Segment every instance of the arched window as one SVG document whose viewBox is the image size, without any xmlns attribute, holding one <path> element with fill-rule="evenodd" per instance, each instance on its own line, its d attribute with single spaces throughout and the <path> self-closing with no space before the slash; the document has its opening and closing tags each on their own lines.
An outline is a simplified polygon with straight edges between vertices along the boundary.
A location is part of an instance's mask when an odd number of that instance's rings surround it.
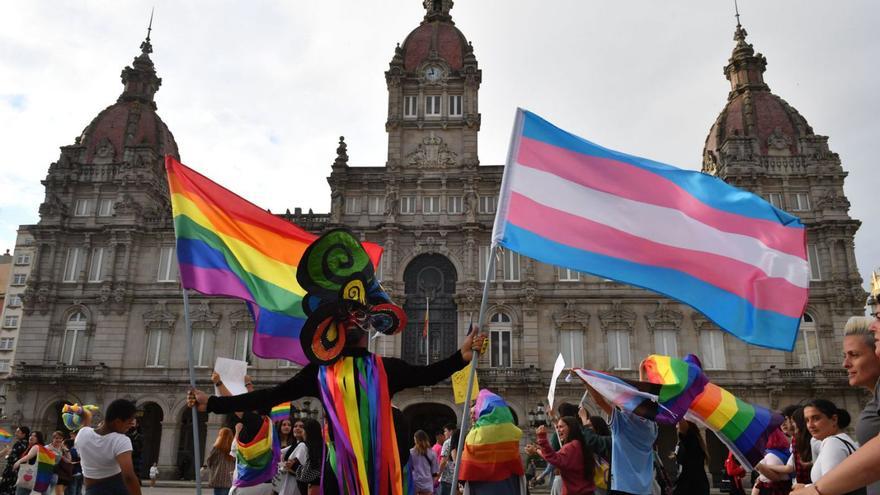
<svg viewBox="0 0 880 495">
<path fill-rule="evenodd" d="M 491 317 L 489 326 L 490 332 L 490 367 L 510 367 L 512 359 L 511 345 L 512 327 L 510 315 L 500 312 L 495 314 Z"/>
<path fill-rule="evenodd" d="M 62 345 L 60 360 L 63 364 L 72 365 L 78 363 L 82 358 L 82 353 L 85 343 L 85 334 L 87 323 L 87 318 L 83 312 L 78 311 L 70 316 L 66 323 Z"/>
<path fill-rule="evenodd" d="M 814 317 L 808 313 L 804 313 L 800 327 L 800 332 L 801 336 L 796 345 L 796 350 L 800 368 L 812 368 L 821 365 L 821 355 L 819 349 L 819 343 L 816 323 Z"/>
</svg>

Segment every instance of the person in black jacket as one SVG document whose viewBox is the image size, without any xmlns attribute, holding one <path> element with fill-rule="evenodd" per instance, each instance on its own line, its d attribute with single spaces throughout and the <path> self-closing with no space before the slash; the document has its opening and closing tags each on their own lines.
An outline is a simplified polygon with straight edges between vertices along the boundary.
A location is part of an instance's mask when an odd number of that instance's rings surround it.
<svg viewBox="0 0 880 495">
<path fill-rule="evenodd" d="M 673 495 L 708 495 L 710 489 L 704 466 L 706 462 L 706 452 L 705 445 L 698 428 L 693 422 L 682 420 L 677 425 L 679 440 L 675 453 L 676 460 L 681 467 L 681 471 L 675 483 Z"/>
<path fill-rule="evenodd" d="M 357 238 L 344 228 L 328 231 L 305 250 L 297 268 L 297 282 L 308 292 L 303 301 L 303 310 L 308 316 L 300 334 L 303 351 L 311 362 L 292 378 L 274 387 L 231 397 L 215 397 L 194 389 L 188 393 L 188 404 L 202 411 L 217 413 L 268 409 L 277 404 L 305 397 L 316 397 L 321 400 L 328 427 L 328 442 L 334 446 L 322 472 L 322 487 L 325 494 L 360 491 L 354 486 L 367 479 L 370 492 L 379 495 L 390 493 L 391 486 L 400 483 L 398 468 L 406 462 L 395 449 L 385 449 L 369 462 L 355 463 L 358 454 L 350 455 L 352 439 L 340 425 L 342 421 L 361 421 L 367 417 L 379 424 L 394 424 L 390 399 L 398 392 L 407 388 L 433 385 L 447 378 L 470 363 L 474 351 L 481 349 L 486 338 L 476 327 L 466 337 L 460 349 L 444 360 L 425 366 L 412 365 L 400 359 L 375 355 L 366 349 L 372 331 L 392 336 L 406 327 L 406 316 L 400 308 L 393 305 L 375 277 L 372 263 Z M 407 439 L 393 434 L 393 428 L 379 428 L 376 434 L 380 436 L 369 443 L 373 446 L 389 445 L 393 437 L 399 443 Z M 343 394 L 338 384 L 349 384 L 345 391 L 359 408 L 357 413 L 349 412 L 337 398 Z M 384 469 L 379 475 L 359 472 L 360 465 L 377 465 Z M 373 399 L 377 400 L 378 407 L 368 407 Z"/>
</svg>

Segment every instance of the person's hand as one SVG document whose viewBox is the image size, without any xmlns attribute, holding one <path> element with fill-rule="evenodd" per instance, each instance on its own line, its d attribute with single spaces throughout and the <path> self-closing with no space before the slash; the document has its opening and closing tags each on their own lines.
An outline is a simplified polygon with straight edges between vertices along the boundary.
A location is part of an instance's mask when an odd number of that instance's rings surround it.
<svg viewBox="0 0 880 495">
<path fill-rule="evenodd" d="M 588 412 L 584 406 L 580 404 L 579 408 L 578 413 L 582 425 L 586 425 L 587 424 L 589 420 L 589 416 Z"/>
<path fill-rule="evenodd" d="M 487 335 L 478 333 L 479 329 L 477 325 L 474 325 L 473 331 L 467 336 L 460 349 L 463 360 L 467 363 L 472 360 L 474 351 L 481 351 L 483 346 L 487 339 Z"/>
<path fill-rule="evenodd" d="M 205 412 L 207 407 L 208 399 L 209 398 L 208 394 L 196 389 L 191 389 L 187 394 L 187 406 L 191 408 L 196 407 L 199 412 Z"/>
<path fill-rule="evenodd" d="M 216 386 L 222 383 L 220 375 L 216 371 L 212 371 L 211 378 L 212 383 Z"/>
<path fill-rule="evenodd" d="M 536 430 L 536 435 L 540 436 L 544 436 L 547 434 L 545 425 L 540 425 Z"/>
</svg>

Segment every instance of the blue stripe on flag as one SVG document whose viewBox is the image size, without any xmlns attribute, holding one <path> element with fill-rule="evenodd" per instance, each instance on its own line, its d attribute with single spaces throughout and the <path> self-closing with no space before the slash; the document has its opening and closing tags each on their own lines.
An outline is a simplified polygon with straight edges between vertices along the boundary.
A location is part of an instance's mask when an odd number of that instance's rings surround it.
<svg viewBox="0 0 880 495">
<path fill-rule="evenodd" d="M 804 228 L 799 218 L 774 207 L 759 196 L 736 188 L 715 177 L 695 171 L 682 169 L 648 159 L 634 156 L 608 149 L 565 131 L 557 127 L 531 112 L 524 110 L 523 136 L 579 153 L 623 162 L 656 174 L 674 183 L 705 204 L 717 209 L 752 218 L 776 222 L 791 228 Z"/>
<path fill-rule="evenodd" d="M 545 263 L 562 266 L 652 290 L 678 300 L 695 308 L 723 329 L 745 341 L 759 346 L 788 351 L 793 351 L 801 319 L 788 317 L 772 311 L 757 309 L 745 299 L 677 270 L 641 264 L 570 247 L 540 236 L 508 222 L 504 229 L 504 236 L 499 243 L 505 247 Z"/>
</svg>

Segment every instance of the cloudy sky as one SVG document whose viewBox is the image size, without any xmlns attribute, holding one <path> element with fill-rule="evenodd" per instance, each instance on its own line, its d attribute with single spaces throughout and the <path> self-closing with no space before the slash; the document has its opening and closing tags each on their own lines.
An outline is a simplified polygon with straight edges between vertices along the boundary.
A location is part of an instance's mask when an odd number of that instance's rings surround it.
<svg viewBox="0 0 880 495">
<path fill-rule="evenodd" d="M 387 145 L 385 71 L 397 43 L 419 24 L 424 11 L 420 0 L 200 1 L 97 1 L 63 2 L 15 0 L 5 3 L 0 28 L 0 249 L 13 248 L 17 225 L 37 222 L 47 167 L 101 109 L 113 103 L 121 91 L 120 72 L 136 55 L 154 4 L 153 59 L 163 83 L 157 97 L 159 113 L 175 135 L 184 162 L 273 212 L 299 206 L 321 212 L 330 209 L 327 180 L 339 135 L 346 135 L 352 166 L 384 165 Z M 581 0 L 458 0 L 452 12 L 457 25 L 473 43 L 484 76 L 479 100 L 482 119 L 480 154 L 482 164 L 503 164 L 515 107 L 524 106 L 566 129 L 605 146 L 691 169 L 699 169 L 705 136 L 726 101 L 729 85 L 721 72 L 733 47 L 733 1 Z M 851 214 L 864 222 L 856 239 L 856 252 L 863 277 L 880 264 L 880 216 L 877 212 L 877 138 L 880 134 L 877 56 L 880 50 L 876 27 L 880 6 L 877 1 L 740 0 L 740 12 L 751 43 L 769 59 L 765 78 L 772 90 L 797 108 L 819 134 L 827 135 L 849 174 L 845 190 L 852 203 Z"/>
</svg>

